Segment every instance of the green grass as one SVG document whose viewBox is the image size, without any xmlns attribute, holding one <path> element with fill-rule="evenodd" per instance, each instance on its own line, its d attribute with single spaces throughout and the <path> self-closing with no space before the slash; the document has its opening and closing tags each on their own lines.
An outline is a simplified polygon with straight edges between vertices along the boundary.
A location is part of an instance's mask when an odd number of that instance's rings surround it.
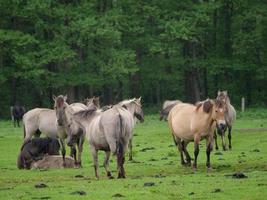
<svg viewBox="0 0 267 200">
<path fill-rule="evenodd" d="M 134 144 L 134 162 L 127 161 L 125 164 L 127 178 L 123 180 L 114 179 L 110 180 L 105 177 L 105 171 L 103 167 L 100 167 L 100 180 L 95 180 L 91 156 L 86 142 L 84 148 L 82 169 L 64 169 L 40 171 L 41 170 L 18 170 L 16 167 L 16 161 L 22 140 L 22 130 L 19 128 L 13 128 L 11 121 L 0 121 L 0 199 L 116 199 L 224 199 L 266 199 L 267 193 L 267 131 L 259 131 L 258 128 L 267 128 L 267 118 L 256 115 L 258 111 L 250 111 L 246 117 L 246 113 L 242 113 L 235 124 L 233 132 L 233 150 L 224 152 L 219 150 L 224 155 L 215 155 L 216 151 L 212 151 L 211 162 L 213 169 L 211 173 L 206 173 L 205 163 L 206 159 L 205 150 L 205 141 L 201 142 L 200 154 L 198 159 L 199 167 L 197 172 L 193 173 L 192 169 L 181 166 L 177 151 L 173 144 L 166 122 L 160 122 L 157 115 L 148 115 L 144 124 L 137 124 L 135 129 Z M 234 179 L 228 175 L 239 171 L 244 173 L 249 177 L 245 179 Z M 111 160 L 110 166 L 114 176 L 117 176 L 115 156 Z M 40 189 L 36 189 L 34 185 L 41 182 L 45 183 L 49 187 Z M 83 191 L 87 194 L 83 196 L 71 193 L 77 191 Z M 191 143 L 188 147 L 190 153 L 193 157 L 193 146 Z M 152 182 L 156 185 L 149 187 L 143 186 L 147 182 Z M 104 155 L 101 151 L 99 160 L 102 165 Z M 118 193 L 125 197 L 120 198 L 112 196 Z M 143 152 L 142 149 L 148 147 L 153 149 Z M 83 175 L 85 178 L 75 178 L 75 175 Z M 220 189 L 222 192 L 212 192 L 216 189 Z M 243 129 L 252 129 L 244 133 Z M 260 152 L 253 152 L 256 148 Z"/>
</svg>

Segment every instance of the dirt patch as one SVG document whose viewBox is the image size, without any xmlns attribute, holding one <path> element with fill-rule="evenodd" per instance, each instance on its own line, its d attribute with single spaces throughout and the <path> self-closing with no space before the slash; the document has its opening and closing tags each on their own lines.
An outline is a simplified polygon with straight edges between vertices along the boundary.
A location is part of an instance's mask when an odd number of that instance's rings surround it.
<svg viewBox="0 0 267 200">
<path fill-rule="evenodd" d="M 45 197 L 32 197 L 32 199 L 41 199 L 42 200 L 51 199 L 51 197 L 47 196 L 43 196 Z"/>
<path fill-rule="evenodd" d="M 241 172 L 237 172 L 233 174 L 232 177 L 233 178 L 239 179 L 248 178 L 246 175 Z"/>
<path fill-rule="evenodd" d="M 139 151 L 144 152 L 145 152 L 149 150 L 154 150 L 156 148 L 152 147 L 147 147 L 145 148 L 144 148 Z"/>
<path fill-rule="evenodd" d="M 218 193 L 223 191 L 219 188 L 217 188 L 213 190 L 212 193 Z"/>
<path fill-rule="evenodd" d="M 46 184 L 42 183 L 37 183 L 36 185 L 35 183 L 35 188 L 44 188 L 48 187 Z"/>
<path fill-rule="evenodd" d="M 147 182 L 143 184 L 145 185 L 143 186 L 148 187 L 155 186 L 155 183 L 153 182 Z"/>
<path fill-rule="evenodd" d="M 75 175 L 75 178 L 84 178 L 84 176 L 82 175 Z"/>
<path fill-rule="evenodd" d="M 215 152 L 214 155 L 223 155 L 223 153 L 221 152 Z"/>
<path fill-rule="evenodd" d="M 86 192 L 82 191 L 75 191 L 69 194 L 74 195 L 78 195 L 82 196 L 86 195 Z"/>
<path fill-rule="evenodd" d="M 125 196 L 119 193 L 114 194 L 112 197 L 121 198 L 121 197 L 125 197 Z"/>
<path fill-rule="evenodd" d="M 191 195 L 189 196 L 196 194 L 193 192 L 191 192 L 187 195 Z"/>
</svg>

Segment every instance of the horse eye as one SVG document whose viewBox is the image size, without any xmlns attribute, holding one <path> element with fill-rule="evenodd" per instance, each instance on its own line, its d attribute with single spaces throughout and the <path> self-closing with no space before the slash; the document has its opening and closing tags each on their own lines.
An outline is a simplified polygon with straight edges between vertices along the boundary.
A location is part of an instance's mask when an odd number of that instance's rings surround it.
<svg viewBox="0 0 267 200">
<path fill-rule="evenodd" d="M 219 110 L 215 110 L 216 114 L 218 111 Z"/>
</svg>

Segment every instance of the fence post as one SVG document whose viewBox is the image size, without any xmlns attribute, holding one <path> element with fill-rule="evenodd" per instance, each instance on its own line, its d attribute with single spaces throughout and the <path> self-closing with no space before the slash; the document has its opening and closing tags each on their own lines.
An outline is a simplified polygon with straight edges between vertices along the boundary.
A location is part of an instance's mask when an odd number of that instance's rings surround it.
<svg viewBox="0 0 267 200">
<path fill-rule="evenodd" d="M 241 102 L 241 111 L 244 112 L 245 110 L 245 99 L 246 98 L 242 97 Z"/>
</svg>

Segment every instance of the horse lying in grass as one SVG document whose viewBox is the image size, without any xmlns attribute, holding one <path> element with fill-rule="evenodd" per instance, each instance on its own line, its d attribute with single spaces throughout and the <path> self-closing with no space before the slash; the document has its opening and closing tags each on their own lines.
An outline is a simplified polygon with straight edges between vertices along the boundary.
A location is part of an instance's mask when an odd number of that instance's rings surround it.
<svg viewBox="0 0 267 200">
<path fill-rule="evenodd" d="M 173 107 L 179 103 L 183 103 L 179 100 L 175 100 L 169 101 L 171 100 L 167 100 L 163 103 L 162 110 L 160 112 L 160 121 L 164 120 L 167 121 L 168 115 L 170 111 Z"/>
<path fill-rule="evenodd" d="M 109 158 L 111 153 L 117 156 L 117 160 L 118 178 L 125 178 L 125 171 L 123 166 L 125 159 L 125 154 L 129 140 L 133 137 L 134 117 L 136 117 L 142 122 L 144 121 L 144 117 L 143 112 L 141 108 L 141 104 L 140 99 L 133 99 L 125 101 L 124 102 L 122 107 L 120 104 L 115 105 L 111 108 L 103 112 L 94 107 L 89 108 L 86 110 L 75 113 L 71 120 L 69 125 L 70 131 L 68 135 L 67 142 L 70 146 L 74 142 L 76 142 L 77 138 L 81 137 L 79 130 L 84 129 L 87 138 L 89 142 L 90 148 L 94 161 L 95 174 L 96 178 L 99 178 L 98 165 L 98 151 L 100 150 L 105 151 L 105 155 L 104 166 L 108 177 L 112 178 L 111 172 L 109 170 Z"/>
<path fill-rule="evenodd" d="M 217 100 L 219 100 L 225 102 L 226 106 L 225 113 L 225 119 L 228 130 L 229 150 L 230 149 L 232 148 L 231 140 L 231 136 L 232 126 L 236 119 L 236 113 L 235 108 L 231 105 L 229 96 L 227 91 L 220 91 L 219 89 L 217 96 Z M 223 150 L 226 150 L 225 134 L 226 130 L 227 129 L 223 130 L 218 129 L 218 133 L 221 137 Z M 215 140 L 216 150 L 218 150 L 217 137 L 216 131 L 215 130 L 214 136 Z"/>
<path fill-rule="evenodd" d="M 53 168 L 51 169 L 61 168 L 63 167 L 63 163 L 62 156 L 60 155 L 45 155 L 43 158 L 43 159 L 36 161 L 32 162 L 31 167 L 33 169 L 48 169 Z M 74 168 L 75 166 L 75 160 L 71 157 L 70 156 L 66 156 L 65 159 L 65 168 Z"/>
<path fill-rule="evenodd" d="M 211 169 L 210 160 L 210 152 L 212 151 L 214 131 L 217 124 L 220 129 L 224 129 L 226 125 L 225 118 L 224 119 L 225 104 L 223 101 L 206 99 L 206 101 L 198 103 L 197 106 L 191 104 L 181 103 L 176 105 L 170 112 L 168 117 L 168 121 L 171 132 L 173 136 L 174 141 L 180 153 L 181 157 L 181 165 L 191 165 L 191 158 L 186 148 L 189 142 L 194 141 L 194 158 L 193 169 L 196 170 L 197 168 L 197 159 L 199 152 L 199 143 L 201 139 L 206 138 L 206 148 L 207 160 L 206 165 L 208 169 Z M 184 160 L 184 154 L 186 157 L 186 163 Z"/>
<path fill-rule="evenodd" d="M 20 169 L 30 169 L 33 162 L 43 159 L 43 158 L 45 154 L 54 155 L 59 155 L 60 146 L 57 140 L 58 139 L 46 138 L 34 138 L 26 143 L 25 142 L 21 148 L 21 151 L 18 157 L 17 163 L 17 167 Z"/>
</svg>

